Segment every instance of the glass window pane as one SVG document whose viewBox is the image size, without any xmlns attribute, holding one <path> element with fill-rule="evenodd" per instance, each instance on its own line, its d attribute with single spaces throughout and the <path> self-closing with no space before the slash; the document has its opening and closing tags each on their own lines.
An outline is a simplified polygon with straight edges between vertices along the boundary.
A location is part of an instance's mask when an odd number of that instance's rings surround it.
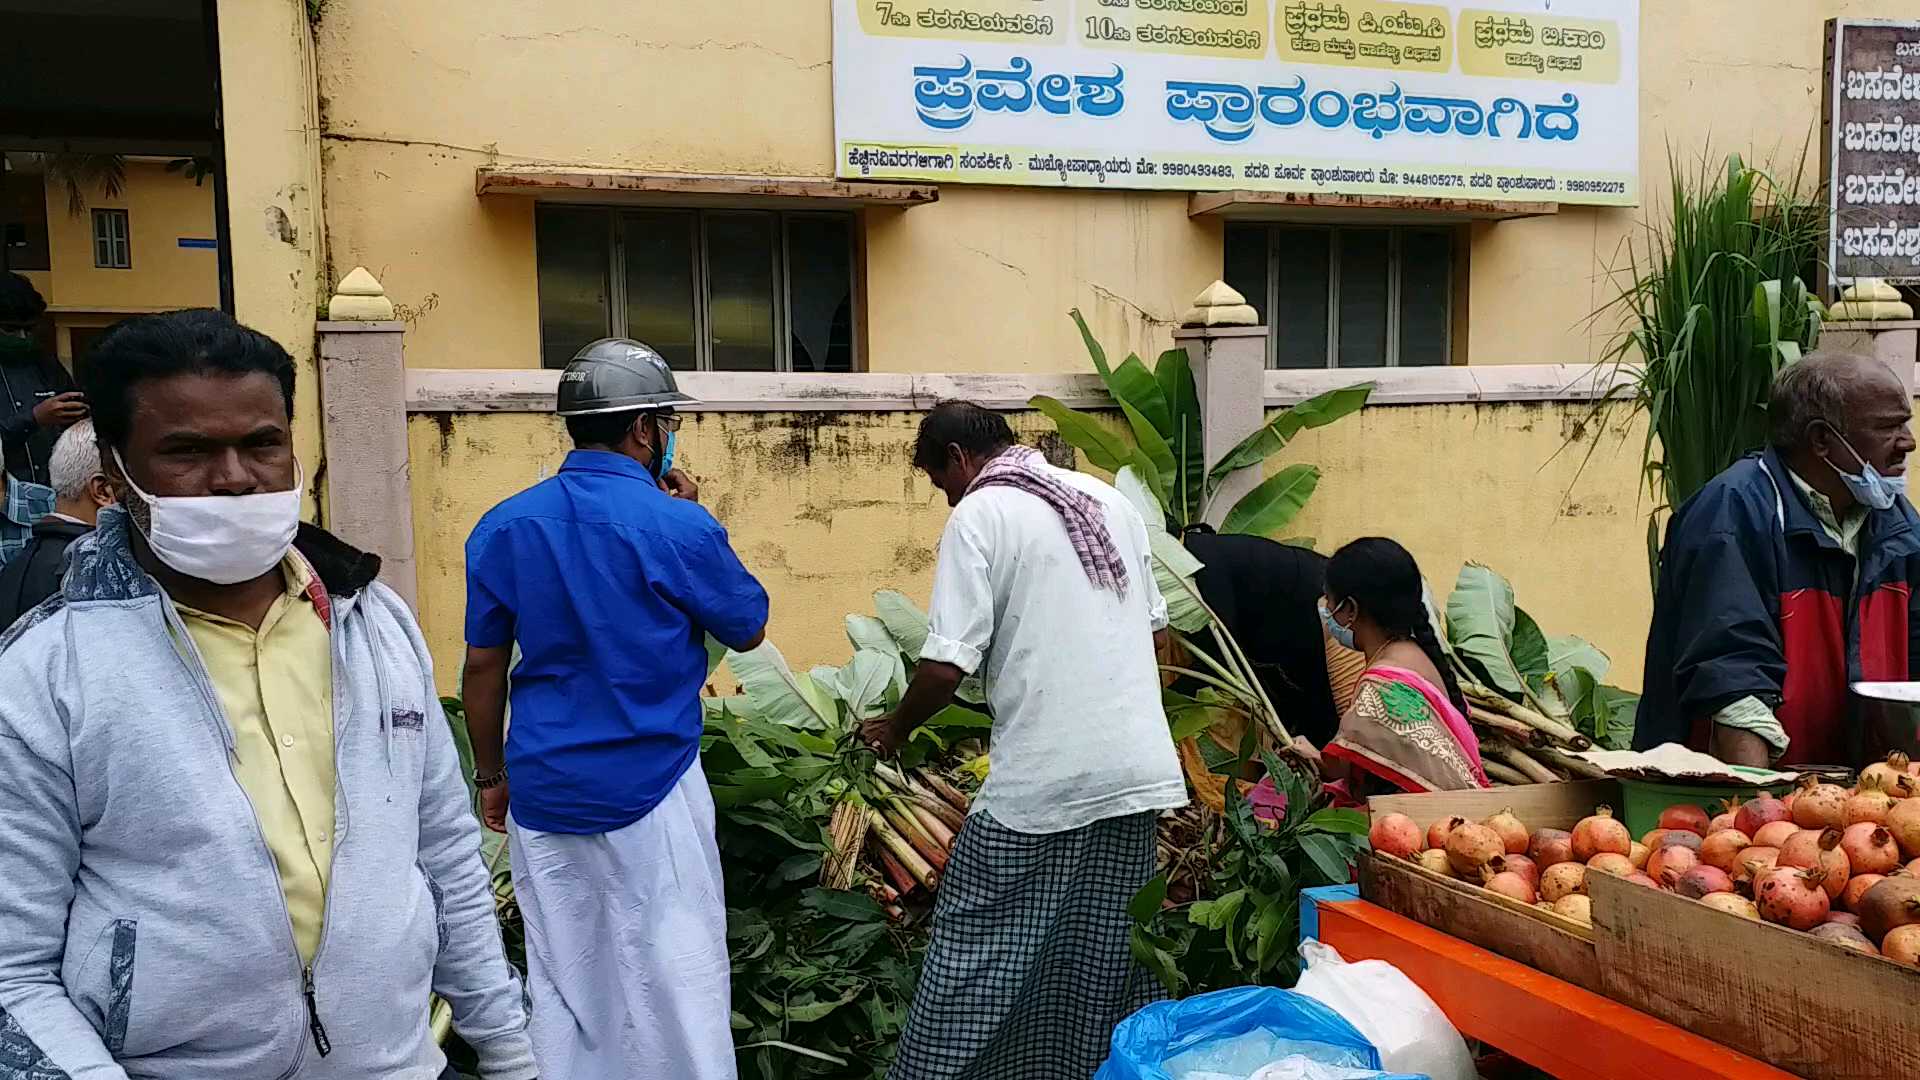
<svg viewBox="0 0 1920 1080">
<path fill-rule="evenodd" d="M 1262 225 L 1229 225 L 1225 228 L 1223 281 L 1242 294 L 1248 304 L 1256 309 L 1262 325 L 1266 325 L 1268 293 L 1268 229 Z"/>
<path fill-rule="evenodd" d="M 536 212 L 537 281 L 543 365 L 561 369 L 584 345 L 610 334 L 608 275 L 611 260 L 608 212 L 603 210 L 541 207 Z"/>
<path fill-rule="evenodd" d="M 1401 238 L 1401 273 L 1399 307 L 1399 363 L 1404 366 L 1431 366 L 1449 364 L 1450 269 L 1452 252 L 1451 237 L 1442 232 L 1405 232 Z"/>
<path fill-rule="evenodd" d="M 1337 367 L 1377 367 L 1385 365 L 1388 315 L 1388 262 L 1390 236 L 1386 231 L 1374 229 L 1349 229 L 1335 233 L 1340 255 L 1338 303 L 1339 346 Z"/>
<path fill-rule="evenodd" d="M 1324 368 L 1328 366 L 1328 316 L 1329 234 L 1326 230 L 1283 228 L 1272 233 L 1277 260 L 1278 287 L 1276 309 L 1272 314 L 1274 365 L 1279 368 Z"/>
<path fill-rule="evenodd" d="M 713 371 L 775 371 L 773 258 L 777 219 L 772 213 L 725 213 L 706 216 L 708 287 L 708 330 L 711 341 Z"/>
<path fill-rule="evenodd" d="M 695 281 L 693 265 L 695 215 L 689 212 L 637 212 L 622 214 L 627 336 L 653 346 L 675 370 L 693 370 L 698 366 L 695 324 Z"/>
<path fill-rule="evenodd" d="M 851 219 L 845 216 L 804 214 L 787 217 L 787 267 L 792 370 L 802 372 L 849 372 L 853 370 L 853 288 L 851 250 Z"/>
</svg>

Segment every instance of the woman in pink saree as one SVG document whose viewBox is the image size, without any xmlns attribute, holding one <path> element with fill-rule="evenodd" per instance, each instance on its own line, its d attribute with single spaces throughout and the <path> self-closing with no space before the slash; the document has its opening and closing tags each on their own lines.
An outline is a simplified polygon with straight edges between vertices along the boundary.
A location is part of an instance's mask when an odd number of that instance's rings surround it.
<svg viewBox="0 0 1920 1080">
<path fill-rule="evenodd" d="M 1468 707 L 1442 652 L 1423 597 L 1422 577 L 1413 556 L 1392 539 L 1363 537 L 1341 548 L 1328 563 L 1321 616 L 1329 634 L 1341 645 L 1364 653 L 1368 663 L 1352 704 L 1343 715 L 1337 735 L 1321 750 L 1323 770 L 1331 781 L 1345 774 L 1351 788 L 1390 788 L 1405 792 L 1488 788 L 1476 738 L 1467 720 Z"/>
</svg>

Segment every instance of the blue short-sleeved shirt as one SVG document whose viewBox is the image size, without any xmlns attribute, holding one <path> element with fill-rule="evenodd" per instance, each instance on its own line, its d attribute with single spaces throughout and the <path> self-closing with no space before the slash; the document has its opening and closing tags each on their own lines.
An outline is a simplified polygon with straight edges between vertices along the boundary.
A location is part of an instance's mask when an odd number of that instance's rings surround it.
<svg viewBox="0 0 1920 1080">
<path fill-rule="evenodd" d="M 703 722 L 698 698 L 706 675 L 706 633 L 729 645 L 745 644 L 762 631 L 768 616 L 768 596 L 731 549 L 725 531 L 703 507 L 662 492 L 642 465 L 621 454 L 575 449 L 555 476 L 499 504 L 482 518 L 467 541 L 466 640 L 477 648 L 519 644 L 521 659 L 513 671 L 506 759 L 512 781 L 512 815 L 519 824 L 543 832 L 590 834 L 618 830 L 642 818 L 667 795 L 696 758 Z"/>
</svg>

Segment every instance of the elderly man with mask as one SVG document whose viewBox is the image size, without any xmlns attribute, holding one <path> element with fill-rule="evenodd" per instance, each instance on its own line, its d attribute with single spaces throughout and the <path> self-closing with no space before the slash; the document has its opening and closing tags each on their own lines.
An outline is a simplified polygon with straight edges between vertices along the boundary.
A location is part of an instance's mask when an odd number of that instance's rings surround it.
<svg viewBox="0 0 1920 1080">
<path fill-rule="evenodd" d="M 0 629 L 4 629 L 56 591 L 67 564 L 66 554 L 72 542 L 92 531 L 99 511 L 114 502 L 111 486 L 101 468 L 92 421 L 83 419 L 63 432 L 53 447 L 49 467 L 55 501 L 52 509 L 33 524 L 31 536 L 16 558 L 0 569 Z"/>
<path fill-rule="evenodd" d="M 214 310 L 145 315 L 116 325 L 91 352 L 87 382 L 103 464 L 124 500 L 73 546 L 61 589 L 0 638 L 0 1076 L 102 1080 L 323 1080 L 367 1076 L 430 1080 L 446 1066 L 429 1024 L 430 993 L 448 1000 L 454 1027 L 477 1052 L 482 1080 L 527 1080 L 535 1075 L 519 983 L 504 955 L 475 821 L 420 630 L 402 600 L 375 579 L 380 560 L 300 521 L 302 475 L 291 437 L 294 361 L 278 343 Z"/>
<path fill-rule="evenodd" d="M 1890 748 L 1871 732 L 1849 690 L 1855 681 L 1904 681 L 1914 677 L 1920 653 L 1912 596 L 1920 589 L 1920 520 L 1905 496 L 1905 459 L 1915 449 L 1908 392 L 1890 369 L 1872 358 L 1816 353 L 1781 370 L 1770 397 L 1770 446 L 1723 471 L 1683 505 L 1669 523 L 1647 649 L 1646 688 L 1635 731 L 1637 749 L 1681 741 L 1734 764 L 1857 764 Z"/>
</svg>

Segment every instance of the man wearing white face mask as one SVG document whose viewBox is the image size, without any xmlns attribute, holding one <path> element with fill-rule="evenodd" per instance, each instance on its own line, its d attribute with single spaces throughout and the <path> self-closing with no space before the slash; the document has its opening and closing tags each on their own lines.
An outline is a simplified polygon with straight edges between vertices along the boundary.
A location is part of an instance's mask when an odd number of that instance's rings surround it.
<svg viewBox="0 0 1920 1080">
<path fill-rule="evenodd" d="M 281 346 L 214 310 L 136 317 L 111 330 L 92 351 L 87 375 L 102 462 L 125 507 L 103 510 L 94 533 L 74 542 L 62 588 L 0 638 L 0 1075 L 198 1080 L 436 1076 L 446 1063 L 428 1027 L 428 993 L 445 996 L 486 1080 L 535 1076 L 519 984 L 503 954 L 474 821 L 419 629 L 402 602 L 375 578 L 380 560 L 299 521 L 302 475 L 290 441 L 294 364 Z"/>
<path fill-rule="evenodd" d="M 1853 764 L 1887 754 L 1884 735 L 1871 732 L 1849 696 L 1853 681 L 1904 681 L 1920 676 L 1920 639 L 1916 639 L 1913 598 L 1920 589 L 1920 520 L 1904 494 L 1906 457 L 1915 449 L 1908 392 L 1890 369 L 1873 358 L 1816 353 L 1782 370 L 1768 404 L 1772 446 L 1718 475 L 1681 507 L 1669 523 L 1647 649 L 1647 683 L 1634 734 L 1637 749 L 1681 741 L 1734 764 Z"/>
</svg>

